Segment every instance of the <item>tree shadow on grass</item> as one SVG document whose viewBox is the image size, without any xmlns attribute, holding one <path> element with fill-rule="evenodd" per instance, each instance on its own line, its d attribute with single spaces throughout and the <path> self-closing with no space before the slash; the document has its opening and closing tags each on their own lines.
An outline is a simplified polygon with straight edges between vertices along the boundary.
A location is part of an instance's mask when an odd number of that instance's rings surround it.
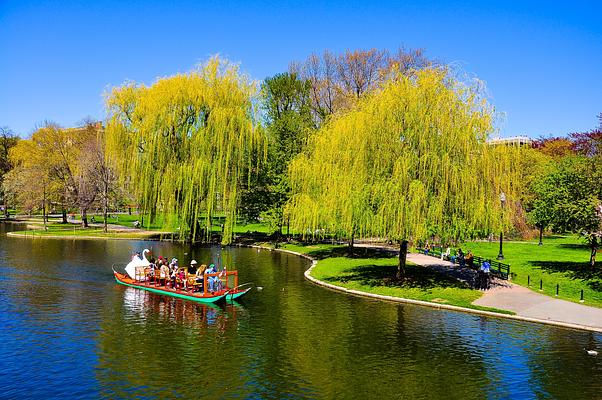
<svg viewBox="0 0 602 400">
<path fill-rule="evenodd" d="M 371 248 L 354 248 L 351 254 L 349 247 L 336 247 L 338 248 L 324 249 L 320 249 L 307 252 L 306 254 L 319 260 L 327 258 L 342 257 L 353 259 L 358 258 L 385 258 L 393 256 L 393 252 L 385 249 Z"/>
<path fill-rule="evenodd" d="M 602 291 L 602 268 L 599 266 L 592 268 L 588 262 L 551 261 L 530 261 L 529 263 L 534 266 L 539 268 L 544 271 L 550 273 L 561 273 L 574 280 L 581 280 L 586 281 L 589 287 L 596 291 Z"/>
<path fill-rule="evenodd" d="M 404 280 L 399 280 L 395 277 L 397 270 L 397 266 L 380 266 L 368 264 L 342 271 L 344 274 L 327 278 L 324 279 L 329 282 L 356 282 L 362 285 L 372 287 L 395 287 L 399 288 L 428 290 L 439 287 L 444 288 L 448 288 L 469 289 L 470 287 L 467 283 L 457 280 L 442 273 L 423 267 L 411 265 L 406 265 L 406 276 Z"/>
<path fill-rule="evenodd" d="M 568 249 L 587 250 L 589 251 L 590 247 L 589 245 L 585 243 L 581 244 L 569 243 L 566 243 L 562 244 L 557 245 L 561 248 Z"/>
</svg>

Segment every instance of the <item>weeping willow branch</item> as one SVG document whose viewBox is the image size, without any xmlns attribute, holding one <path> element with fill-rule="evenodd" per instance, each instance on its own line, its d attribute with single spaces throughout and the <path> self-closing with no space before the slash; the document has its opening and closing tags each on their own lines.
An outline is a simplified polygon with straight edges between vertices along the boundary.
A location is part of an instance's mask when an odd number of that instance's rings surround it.
<svg viewBox="0 0 602 400">
<path fill-rule="evenodd" d="M 442 69 L 426 69 L 411 75 L 396 74 L 373 94 L 360 99 L 354 109 L 331 120 L 312 137 L 307 151 L 292 161 L 289 171 L 293 195 L 287 206 L 292 225 L 304 232 L 320 232 L 341 233 L 347 237 L 364 237 L 374 235 L 395 240 L 422 240 L 436 236 L 445 242 L 483 234 L 510 224 L 511 211 L 502 212 L 499 196 L 502 190 L 510 200 L 515 197 L 518 176 L 516 168 L 517 149 L 490 146 L 485 142 L 492 129 L 492 109 L 480 98 L 477 88 L 457 83 Z"/>
<path fill-rule="evenodd" d="M 107 144 L 108 156 L 118 167 L 124 182 L 128 182 L 134 196 L 140 203 L 142 210 L 154 216 L 160 212 L 166 215 L 166 224 L 179 227 L 180 238 L 197 237 L 200 233 L 203 221 L 206 236 L 211 230 L 211 220 L 217 211 L 226 215 L 223 239 L 225 243 L 230 242 L 235 221 L 239 179 L 243 168 L 250 163 L 250 154 L 263 148 L 264 144 L 260 131 L 255 127 L 255 109 L 253 101 L 256 86 L 233 65 L 215 57 L 192 72 L 159 79 L 151 86 L 129 83 L 113 89 L 107 96 L 106 102 L 109 116 L 107 124 Z"/>
</svg>

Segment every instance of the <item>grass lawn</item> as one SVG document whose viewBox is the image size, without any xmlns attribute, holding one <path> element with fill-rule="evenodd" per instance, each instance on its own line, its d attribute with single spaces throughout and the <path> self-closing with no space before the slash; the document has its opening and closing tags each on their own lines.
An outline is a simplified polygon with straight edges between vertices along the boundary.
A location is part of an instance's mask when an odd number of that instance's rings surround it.
<svg viewBox="0 0 602 400">
<path fill-rule="evenodd" d="M 262 233 L 269 234 L 273 233 L 268 224 L 259 222 L 256 223 L 238 224 L 234 226 L 234 234 L 243 234 L 249 232 L 257 232 Z"/>
<path fill-rule="evenodd" d="M 162 215 L 157 216 L 155 220 L 149 224 L 150 219 L 148 215 L 143 215 L 132 213 L 131 215 L 127 214 L 108 214 L 111 216 L 107 220 L 108 225 L 109 224 L 119 225 L 132 228 L 135 221 L 144 221 L 144 226 L 141 227 L 142 229 L 156 231 L 164 231 L 169 232 L 174 231 L 176 227 L 171 227 L 167 225 L 164 226 L 165 217 Z M 103 223 L 103 214 L 90 214 L 88 217 L 88 221 L 90 221 L 93 215 L 97 223 Z"/>
<path fill-rule="evenodd" d="M 323 244 L 309 245 L 285 244 L 281 248 L 309 255 L 319 260 L 311 275 L 320 280 L 342 287 L 370 293 L 451 305 L 482 310 L 513 314 L 507 311 L 473 305 L 471 303 L 482 295 L 480 291 L 471 289 L 467 284 L 430 269 L 408 263 L 406 270 L 406 278 L 402 283 L 394 278 L 397 270 L 397 257 L 388 256 L 384 253 L 373 249 L 356 249 L 356 257 L 349 257 L 347 253 L 347 246 Z"/>
<path fill-rule="evenodd" d="M 149 238 L 155 236 L 144 232 L 135 231 L 121 232 L 110 231 L 105 233 L 102 228 L 90 228 L 84 229 L 78 224 L 70 224 L 48 223 L 46 231 L 43 227 L 43 224 L 36 222 L 30 222 L 37 226 L 37 229 L 15 232 L 18 234 L 34 237 L 53 236 L 63 236 L 68 237 L 72 236 L 81 237 L 118 238 L 141 239 Z"/>
<path fill-rule="evenodd" d="M 527 277 L 530 276 L 531 288 L 537 291 L 539 290 L 540 279 L 543 280 L 543 293 L 551 296 L 555 295 L 556 285 L 559 285 L 559 298 L 571 301 L 578 302 L 580 298 L 580 290 L 584 291 L 585 304 L 602 307 L 602 260 L 598 260 L 598 265 L 593 269 L 589 267 L 589 249 L 578 236 L 554 236 L 544 238 L 542 247 L 537 245 L 538 241 L 512 242 L 503 242 L 504 262 L 511 264 L 512 281 L 527 288 Z M 499 251 L 499 242 L 471 242 L 463 245 L 462 250 L 470 249 L 476 255 L 495 259 Z"/>
<path fill-rule="evenodd" d="M 28 235 L 39 236 L 57 235 L 62 236 L 83 236 L 106 237 L 143 238 L 150 236 L 144 233 L 135 231 L 129 232 L 112 232 L 104 233 L 102 228 L 91 227 L 86 229 L 81 228 L 80 224 L 60 224 L 61 218 L 51 218 L 48 224 L 48 230 L 43 232 L 43 221 L 41 216 L 33 216 L 30 218 L 21 218 L 20 221 L 27 222 L 29 225 L 36 226 L 41 230 L 30 231 L 26 231 Z M 148 225 L 149 217 L 133 213 L 131 215 L 127 214 L 110 214 L 107 220 L 108 224 L 132 228 L 135 221 L 144 221 L 144 225 L 141 229 L 150 231 L 165 232 L 177 232 L 177 227 L 163 224 L 165 219 L 163 215 L 159 215 L 154 222 Z M 234 234 L 244 234 L 248 232 L 257 232 L 270 235 L 272 232 L 267 223 L 249 223 L 236 225 L 234 229 Z M 221 219 L 218 217 L 213 220 L 212 233 L 221 233 Z M 88 220 L 90 223 L 93 216 L 95 219 L 95 224 L 103 224 L 103 214 L 88 214 Z"/>
<path fill-rule="evenodd" d="M 111 214 L 111 218 L 108 218 L 108 223 L 111 224 L 120 225 L 132 228 L 135 221 L 144 221 L 143 229 L 150 230 L 164 231 L 173 232 L 177 230 L 177 226 L 164 225 L 165 217 L 162 215 L 158 215 L 155 220 L 148 226 L 149 217 L 136 214 Z M 249 232 L 256 232 L 268 234 L 273 233 L 268 224 L 259 222 L 256 223 L 238 224 L 234 226 L 234 234 L 243 234 Z M 212 233 L 221 233 L 221 225 L 223 222 L 224 217 L 218 215 L 212 219 Z M 94 215 L 97 223 L 102 223 L 103 219 L 103 215 Z M 92 214 L 88 217 L 91 218 Z"/>
</svg>

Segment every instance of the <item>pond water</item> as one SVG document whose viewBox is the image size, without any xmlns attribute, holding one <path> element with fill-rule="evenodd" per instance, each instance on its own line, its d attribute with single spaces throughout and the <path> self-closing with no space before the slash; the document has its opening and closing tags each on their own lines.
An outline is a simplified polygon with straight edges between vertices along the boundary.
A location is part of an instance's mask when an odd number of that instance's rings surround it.
<svg viewBox="0 0 602 400">
<path fill-rule="evenodd" d="M 312 285 L 302 276 L 309 263 L 302 258 L 281 253 L 244 248 L 195 247 L 169 243 L 130 241 L 102 241 L 16 238 L 0 235 L 0 398 L 255 398 L 259 399 L 306 398 L 382 398 L 457 399 L 512 398 L 589 399 L 602 398 L 602 357 L 587 356 L 583 348 L 602 348 L 602 335 L 407 305 L 399 305 L 351 297 Z M 253 282 L 264 290 L 252 290 L 241 303 L 210 307 L 118 285 L 113 279 L 111 265 L 128 261 L 131 252 L 151 246 L 154 254 L 178 258 L 183 264 L 194 258 L 200 262 L 216 261 L 239 269 L 241 282 Z"/>
</svg>

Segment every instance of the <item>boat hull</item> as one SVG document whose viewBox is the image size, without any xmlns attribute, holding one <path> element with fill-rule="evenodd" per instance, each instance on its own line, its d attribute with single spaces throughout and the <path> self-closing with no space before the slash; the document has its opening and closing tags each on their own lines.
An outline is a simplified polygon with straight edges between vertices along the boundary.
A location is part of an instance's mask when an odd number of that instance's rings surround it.
<svg viewBox="0 0 602 400">
<path fill-rule="evenodd" d="M 115 280 L 120 284 L 126 286 L 144 290 L 155 293 L 202 303 L 214 303 L 225 299 L 229 292 L 225 291 L 216 293 L 215 295 L 207 296 L 183 291 L 177 290 L 173 290 L 140 283 L 133 280 L 126 275 L 114 272 Z M 237 293 L 233 295 L 239 294 Z"/>
</svg>

